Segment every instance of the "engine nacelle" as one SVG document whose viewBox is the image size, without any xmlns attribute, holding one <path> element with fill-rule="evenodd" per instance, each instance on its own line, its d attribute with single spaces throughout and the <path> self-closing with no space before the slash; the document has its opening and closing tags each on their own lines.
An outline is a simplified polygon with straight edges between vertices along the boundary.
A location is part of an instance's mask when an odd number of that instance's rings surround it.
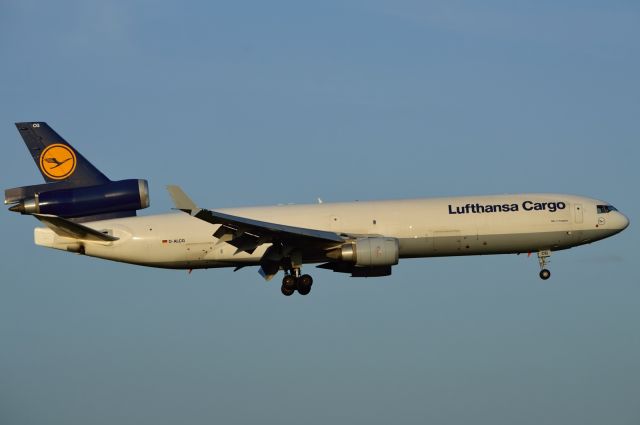
<svg viewBox="0 0 640 425">
<path fill-rule="evenodd" d="M 33 197 L 24 199 L 18 204 L 12 207 L 11 210 L 23 213 L 34 213 L 49 214 L 67 218 L 80 217 L 126 211 L 135 211 L 150 206 L 148 184 L 146 180 L 138 179 L 129 179 L 93 186 L 81 187 L 44 191 L 38 193 Z"/>
<path fill-rule="evenodd" d="M 329 258 L 349 262 L 360 267 L 367 267 L 390 266 L 398 264 L 399 258 L 399 243 L 397 239 L 384 237 L 366 237 L 364 238 L 359 238 L 352 242 L 347 243 L 328 254 Z"/>
</svg>

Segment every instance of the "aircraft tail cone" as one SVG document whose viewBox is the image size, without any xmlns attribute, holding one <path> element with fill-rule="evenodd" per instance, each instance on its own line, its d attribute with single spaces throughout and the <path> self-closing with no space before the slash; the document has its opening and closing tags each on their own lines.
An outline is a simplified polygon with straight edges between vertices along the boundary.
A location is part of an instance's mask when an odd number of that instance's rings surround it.
<svg viewBox="0 0 640 425">
<path fill-rule="evenodd" d="M 24 213 L 25 211 L 24 205 L 21 202 L 10 207 L 9 210 L 15 212 Z"/>
</svg>

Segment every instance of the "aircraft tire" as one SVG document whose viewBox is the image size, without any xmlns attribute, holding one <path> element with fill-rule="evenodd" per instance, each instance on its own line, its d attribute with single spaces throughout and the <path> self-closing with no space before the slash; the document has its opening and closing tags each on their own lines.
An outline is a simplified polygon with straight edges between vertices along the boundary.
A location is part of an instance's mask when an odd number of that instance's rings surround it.
<svg viewBox="0 0 640 425">
<path fill-rule="evenodd" d="M 295 290 L 296 286 L 296 280 L 294 276 L 290 275 L 285 275 L 282 280 L 282 285 L 283 287 L 287 287 L 293 290 Z"/>
<path fill-rule="evenodd" d="M 549 270 L 545 269 L 542 269 L 539 275 L 542 280 L 546 280 L 550 278 L 551 274 Z"/>
<path fill-rule="evenodd" d="M 287 296 L 291 296 L 295 291 L 295 289 L 286 285 L 283 284 L 281 287 L 281 291 L 283 295 Z"/>
<path fill-rule="evenodd" d="M 313 280 L 311 276 L 307 274 L 300 276 L 297 281 L 297 289 L 300 295 L 306 295 L 310 293 L 312 284 L 313 284 Z"/>
<path fill-rule="evenodd" d="M 297 289 L 299 294 L 302 295 L 307 295 L 309 294 L 311 290 L 311 286 L 299 286 Z"/>
</svg>

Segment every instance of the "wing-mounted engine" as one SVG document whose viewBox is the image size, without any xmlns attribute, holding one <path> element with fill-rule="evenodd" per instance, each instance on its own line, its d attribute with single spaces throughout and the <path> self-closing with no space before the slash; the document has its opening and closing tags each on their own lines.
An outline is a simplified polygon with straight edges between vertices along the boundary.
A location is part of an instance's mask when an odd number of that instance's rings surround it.
<svg viewBox="0 0 640 425">
<path fill-rule="evenodd" d="M 349 273 L 354 277 L 374 277 L 391 275 L 391 270 L 392 266 L 398 264 L 399 258 L 399 243 L 397 239 L 385 237 L 363 237 L 350 241 L 335 249 L 328 252 L 327 257 L 334 260 L 317 267 L 333 270 L 334 272 Z"/>
<path fill-rule="evenodd" d="M 130 216 L 135 215 L 135 211 L 146 208 L 150 205 L 148 184 L 146 180 L 138 179 L 130 179 L 83 187 L 58 187 L 54 184 L 39 185 L 8 189 L 5 193 L 5 203 L 13 203 L 9 210 L 26 214 L 48 214 L 70 219 L 90 217 L 94 219 L 121 216 Z"/>
</svg>

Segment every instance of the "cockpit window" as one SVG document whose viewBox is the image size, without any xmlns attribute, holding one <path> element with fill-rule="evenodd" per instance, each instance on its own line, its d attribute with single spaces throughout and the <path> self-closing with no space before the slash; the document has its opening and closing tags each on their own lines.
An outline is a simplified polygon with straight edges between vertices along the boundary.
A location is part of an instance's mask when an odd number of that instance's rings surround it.
<svg viewBox="0 0 640 425">
<path fill-rule="evenodd" d="M 613 211 L 617 211 L 617 209 L 611 205 L 597 205 L 597 213 L 600 214 L 605 214 Z"/>
</svg>

